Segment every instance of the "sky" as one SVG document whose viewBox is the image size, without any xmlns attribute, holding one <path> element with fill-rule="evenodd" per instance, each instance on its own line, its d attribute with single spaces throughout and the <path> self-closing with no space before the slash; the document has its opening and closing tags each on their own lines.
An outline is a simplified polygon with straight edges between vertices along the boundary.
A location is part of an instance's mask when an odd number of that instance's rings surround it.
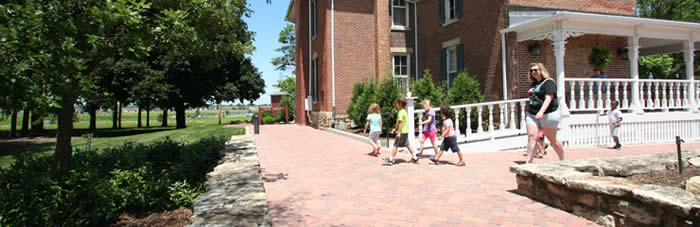
<svg viewBox="0 0 700 227">
<path fill-rule="evenodd" d="M 281 53 L 274 50 L 281 47 L 281 43 L 278 42 L 279 33 L 288 22 L 284 20 L 289 2 L 289 0 L 272 0 L 271 4 L 267 4 L 266 0 L 249 0 L 248 3 L 250 8 L 254 11 L 250 18 L 244 18 L 248 25 L 249 30 L 255 32 L 254 41 L 253 45 L 257 48 L 251 56 L 254 65 L 258 68 L 261 73 L 266 85 L 265 93 L 253 103 L 258 104 L 270 104 L 270 93 L 280 91 L 272 86 L 279 80 L 292 75 L 291 71 L 285 72 L 275 70 L 275 66 L 271 64 L 271 59 L 275 57 L 281 56 Z"/>
</svg>

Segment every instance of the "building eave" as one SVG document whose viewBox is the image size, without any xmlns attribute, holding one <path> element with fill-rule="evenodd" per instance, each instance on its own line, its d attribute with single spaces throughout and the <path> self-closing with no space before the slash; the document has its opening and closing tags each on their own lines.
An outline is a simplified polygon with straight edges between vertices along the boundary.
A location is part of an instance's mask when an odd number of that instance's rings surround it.
<svg viewBox="0 0 700 227">
<path fill-rule="evenodd" d="M 285 17 L 285 21 L 292 23 L 296 23 L 296 7 L 295 0 L 290 0 L 290 1 Z"/>
</svg>

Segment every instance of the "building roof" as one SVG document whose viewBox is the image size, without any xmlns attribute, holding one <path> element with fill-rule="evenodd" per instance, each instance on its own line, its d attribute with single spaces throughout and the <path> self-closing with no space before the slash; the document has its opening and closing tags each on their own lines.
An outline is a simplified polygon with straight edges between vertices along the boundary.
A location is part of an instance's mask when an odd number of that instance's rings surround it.
<svg viewBox="0 0 700 227">
<path fill-rule="evenodd" d="M 280 96 L 287 95 L 290 93 L 286 92 L 273 92 L 275 93 L 271 93 L 270 96 Z"/>
<path fill-rule="evenodd" d="M 685 50 L 684 45 L 686 41 L 693 41 L 696 47 L 700 47 L 700 23 L 686 22 L 626 16 L 563 11 L 558 11 L 554 14 L 512 25 L 505 29 L 501 29 L 501 33 L 517 32 L 517 41 L 552 39 L 557 23 L 560 23 L 565 37 L 573 37 L 588 34 L 596 34 L 629 37 L 640 37 L 640 56 L 677 52 Z"/>
<path fill-rule="evenodd" d="M 296 23 L 296 15 L 295 0 L 290 0 L 290 1 L 285 17 L 285 21 L 292 23 Z"/>
</svg>

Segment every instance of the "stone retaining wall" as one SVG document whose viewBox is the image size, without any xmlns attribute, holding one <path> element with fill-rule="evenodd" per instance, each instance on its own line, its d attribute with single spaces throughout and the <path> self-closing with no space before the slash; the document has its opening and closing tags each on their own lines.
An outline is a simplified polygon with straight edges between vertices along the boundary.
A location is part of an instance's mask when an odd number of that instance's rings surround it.
<svg viewBox="0 0 700 227">
<path fill-rule="evenodd" d="M 270 226 L 270 220 L 267 215 L 268 207 L 254 138 L 250 135 L 244 136 L 235 136 L 226 144 L 226 148 L 221 151 L 223 157 L 213 171 L 207 174 L 206 192 L 198 198 L 194 205 L 190 227 L 201 226 Z"/>
<path fill-rule="evenodd" d="M 636 184 L 624 178 L 636 174 L 646 173 L 659 170 L 677 169 L 678 163 L 676 154 L 672 153 L 599 159 L 575 160 L 537 164 L 518 165 L 511 167 L 511 171 L 517 174 L 518 193 L 522 194 L 550 205 L 586 218 L 599 224 L 607 226 L 700 226 L 700 199 L 694 194 L 679 188 L 647 184 L 641 185 Z M 684 164 L 688 165 L 687 159 L 700 157 L 700 151 L 683 151 Z"/>
</svg>

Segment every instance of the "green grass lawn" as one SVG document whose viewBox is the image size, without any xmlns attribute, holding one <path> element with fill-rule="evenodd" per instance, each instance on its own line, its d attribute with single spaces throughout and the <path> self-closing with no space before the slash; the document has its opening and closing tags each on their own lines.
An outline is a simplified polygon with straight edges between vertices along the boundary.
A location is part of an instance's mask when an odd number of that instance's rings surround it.
<svg viewBox="0 0 700 227">
<path fill-rule="evenodd" d="M 169 125 L 172 127 L 152 127 L 161 125 L 160 121 L 156 120 L 153 113 L 151 115 L 151 128 L 145 128 L 145 113 L 142 117 L 144 128 L 136 128 L 137 122 L 137 113 L 123 113 L 122 118 L 122 129 L 111 129 L 112 124 L 110 113 L 99 113 L 97 122 L 98 130 L 92 133 L 91 146 L 91 150 L 120 146 L 126 142 L 143 143 L 150 143 L 164 139 L 168 136 L 171 140 L 186 142 L 193 142 L 206 137 L 221 135 L 240 135 L 245 133 L 244 129 L 236 128 L 224 128 L 223 125 L 218 125 L 218 119 L 215 117 L 199 118 L 187 118 L 187 128 L 183 129 L 175 129 L 175 118 L 169 118 Z M 14 156 L 19 153 L 26 152 L 38 153 L 44 155 L 52 155 L 55 148 L 55 140 L 50 142 L 38 144 L 22 144 L 20 148 L 10 152 L 6 151 L 0 151 L 0 168 L 4 168 L 12 164 L 15 160 Z M 81 137 L 72 141 L 72 146 L 84 151 L 87 146 L 87 139 L 89 123 L 89 116 L 84 114 L 79 116 L 80 121 L 74 123 L 74 136 Z M 226 124 L 232 121 L 239 121 L 250 120 L 250 117 L 226 117 L 222 119 L 222 124 Z M 55 135 L 55 130 L 58 126 L 54 123 L 52 124 L 45 124 L 46 134 L 51 135 Z M 7 135 L 9 130 L 9 121 L 6 119 L 0 122 L 4 127 L 0 127 L 2 134 Z M 214 115 L 201 113 L 201 115 Z M 172 114 L 168 116 L 174 116 L 174 111 Z"/>
</svg>

